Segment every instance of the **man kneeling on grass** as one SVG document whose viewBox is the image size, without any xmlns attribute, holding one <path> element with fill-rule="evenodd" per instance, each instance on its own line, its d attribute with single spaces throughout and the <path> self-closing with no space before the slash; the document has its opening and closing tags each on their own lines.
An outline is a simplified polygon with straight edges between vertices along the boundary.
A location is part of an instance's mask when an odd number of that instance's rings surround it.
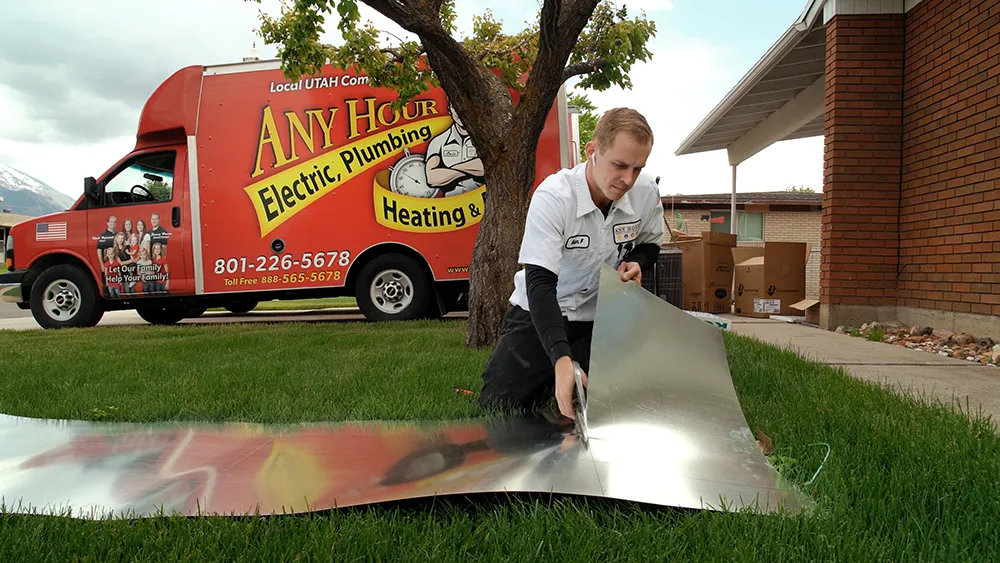
<svg viewBox="0 0 1000 563">
<path fill-rule="evenodd" d="M 586 144 L 587 161 L 571 169 L 558 171 L 544 180 L 534 192 L 529 208 L 519 258 L 524 268 L 516 273 L 510 307 L 503 320 L 501 336 L 485 368 L 479 404 L 484 408 L 500 407 L 505 410 L 534 410 L 547 404 L 555 393 L 561 415 L 575 419 L 572 404 L 575 383 L 574 360 L 582 367 L 586 384 L 601 265 L 605 263 L 621 272 L 621 280 L 641 283 L 641 271 L 650 267 L 657 258 L 664 231 L 662 206 L 657 183 L 642 171 L 653 147 L 653 134 L 644 117 L 635 110 L 620 108 L 607 111 L 597 123 L 592 141 Z"/>
</svg>

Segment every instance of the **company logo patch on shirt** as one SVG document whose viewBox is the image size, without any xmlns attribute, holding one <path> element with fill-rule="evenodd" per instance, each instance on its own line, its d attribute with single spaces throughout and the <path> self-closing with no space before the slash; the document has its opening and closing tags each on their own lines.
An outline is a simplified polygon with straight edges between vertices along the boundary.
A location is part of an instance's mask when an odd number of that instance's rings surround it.
<svg viewBox="0 0 1000 563">
<path fill-rule="evenodd" d="M 640 224 L 639 220 L 634 222 L 614 225 L 613 229 L 614 235 L 614 240 L 616 244 L 620 244 L 636 240 L 639 230 Z"/>
<path fill-rule="evenodd" d="M 589 235 L 578 235 L 569 238 L 566 242 L 565 247 L 567 249 L 577 249 L 588 248 L 590 245 L 590 239 Z"/>
</svg>

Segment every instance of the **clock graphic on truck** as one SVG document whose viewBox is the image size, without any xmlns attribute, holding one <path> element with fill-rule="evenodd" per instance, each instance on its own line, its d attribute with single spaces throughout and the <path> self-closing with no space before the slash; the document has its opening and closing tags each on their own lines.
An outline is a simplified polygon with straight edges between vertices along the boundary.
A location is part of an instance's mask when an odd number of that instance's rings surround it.
<svg viewBox="0 0 1000 563">
<path fill-rule="evenodd" d="M 440 193 L 439 189 L 429 186 L 426 179 L 426 166 L 423 154 L 411 154 L 407 149 L 403 157 L 389 167 L 389 183 L 391 191 L 398 194 L 423 198 L 436 198 Z"/>
</svg>

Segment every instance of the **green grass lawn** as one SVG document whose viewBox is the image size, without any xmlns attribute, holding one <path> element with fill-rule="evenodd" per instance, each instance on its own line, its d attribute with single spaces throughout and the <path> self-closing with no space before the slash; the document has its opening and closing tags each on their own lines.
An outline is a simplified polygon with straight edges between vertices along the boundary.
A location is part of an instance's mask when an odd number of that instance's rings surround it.
<svg viewBox="0 0 1000 563">
<path fill-rule="evenodd" d="M 726 345 L 735 384 L 750 427 L 771 436 L 789 479 L 800 484 L 812 475 L 826 451 L 807 444 L 828 442 L 833 452 L 809 492 L 819 503 L 819 515 L 789 517 L 651 510 L 608 500 L 515 498 L 481 503 L 445 499 L 387 507 L 364 507 L 297 516 L 253 519 L 179 518 L 94 522 L 0 514 L 0 561 L 15 561 L 32 552 L 39 560 L 226 560 L 369 559 L 470 561 L 475 559 L 616 561 L 621 560 L 989 560 L 997 557 L 1000 528 L 1000 444 L 993 424 L 980 418 L 970 419 L 946 406 L 926 406 L 758 342 L 726 333 Z M 488 352 L 464 349 L 464 321 L 393 324 L 253 325 L 96 328 L 82 331 L 0 333 L 0 412 L 37 417 L 120 420 L 237 420 L 261 422 L 327 421 L 349 419 L 452 419 L 480 415 L 471 398 L 453 393 L 453 386 L 477 391 Z"/>
</svg>

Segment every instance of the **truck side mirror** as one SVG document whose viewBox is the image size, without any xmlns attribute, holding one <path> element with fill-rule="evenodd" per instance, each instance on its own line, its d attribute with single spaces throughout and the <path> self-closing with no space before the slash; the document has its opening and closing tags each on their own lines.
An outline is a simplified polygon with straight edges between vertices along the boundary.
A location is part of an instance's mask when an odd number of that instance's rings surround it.
<svg viewBox="0 0 1000 563">
<path fill-rule="evenodd" d="M 94 177 L 85 177 L 85 196 L 89 199 L 93 201 L 98 201 L 100 195 L 98 187 L 96 181 Z"/>
</svg>

